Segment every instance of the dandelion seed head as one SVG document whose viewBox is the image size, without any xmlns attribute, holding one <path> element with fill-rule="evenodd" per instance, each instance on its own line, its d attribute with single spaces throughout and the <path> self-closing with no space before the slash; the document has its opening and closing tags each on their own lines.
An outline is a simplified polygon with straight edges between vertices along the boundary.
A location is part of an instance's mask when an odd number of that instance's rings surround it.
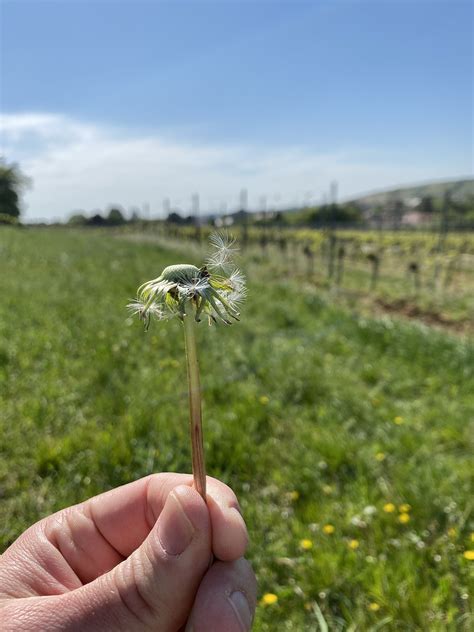
<svg viewBox="0 0 474 632">
<path fill-rule="evenodd" d="M 195 320 L 199 322 L 202 316 L 207 316 L 210 323 L 220 321 L 230 325 L 233 320 L 239 320 L 239 312 L 240 306 L 246 295 L 245 276 L 236 268 L 230 269 L 230 261 L 237 249 L 233 247 L 234 240 L 224 235 L 217 234 L 210 237 L 215 251 L 210 262 L 200 268 L 191 264 L 178 264 L 167 266 L 158 277 L 139 286 L 137 299 L 129 305 L 129 309 L 144 321 L 147 328 L 152 317 L 158 320 L 176 317 L 183 319 L 190 309 L 194 314 Z M 224 274 L 218 274 L 212 270 L 218 266 Z"/>
</svg>

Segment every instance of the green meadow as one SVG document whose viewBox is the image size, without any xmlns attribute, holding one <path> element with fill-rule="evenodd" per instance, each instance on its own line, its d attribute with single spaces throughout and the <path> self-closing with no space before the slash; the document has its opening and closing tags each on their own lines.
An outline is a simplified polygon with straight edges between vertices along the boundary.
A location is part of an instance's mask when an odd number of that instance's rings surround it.
<svg viewBox="0 0 474 632">
<path fill-rule="evenodd" d="M 374 318 L 336 302 L 297 275 L 274 274 L 244 257 L 241 263 L 250 284 L 241 322 L 233 326 L 198 327 L 208 474 L 226 481 L 239 496 L 251 537 L 249 555 L 260 583 L 255 631 L 467 631 L 473 628 L 474 527 L 473 496 L 474 346 L 469 338 L 385 315 Z M 148 332 L 124 308 L 140 283 L 159 275 L 163 267 L 187 257 L 199 264 L 199 255 L 190 249 L 122 238 L 107 232 L 2 228 L 0 233 L 0 551 L 33 522 L 56 510 L 155 471 L 189 471 L 188 411 L 182 334 L 179 322 L 153 323 Z"/>
</svg>

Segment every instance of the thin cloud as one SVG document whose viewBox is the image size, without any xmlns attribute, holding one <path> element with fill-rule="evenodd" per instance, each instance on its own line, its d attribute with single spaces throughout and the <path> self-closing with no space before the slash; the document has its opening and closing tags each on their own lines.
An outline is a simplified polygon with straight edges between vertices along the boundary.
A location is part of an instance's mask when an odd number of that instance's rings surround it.
<svg viewBox="0 0 474 632">
<path fill-rule="evenodd" d="M 239 190 L 243 187 L 249 189 L 249 206 L 257 206 L 261 195 L 267 195 L 269 204 L 292 205 L 311 199 L 318 203 L 333 179 L 338 181 L 341 195 L 347 197 L 366 190 L 434 178 L 456 176 L 454 168 L 449 174 L 440 166 L 427 165 L 391 164 L 382 161 L 375 152 L 342 150 L 332 153 L 320 153 L 299 147 L 283 147 L 271 149 L 262 146 L 202 144 L 173 141 L 158 134 L 140 135 L 132 131 L 83 122 L 59 114 L 39 113 L 4 114 L 0 119 L 2 130 L 2 153 L 8 161 L 18 161 L 24 172 L 33 178 L 33 189 L 25 195 L 26 219 L 64 218 L 78 208 L 90 212 L 98 208 L 104 209 L 111 203 L 120 203 L 126 208 L 148 202 L 155 217 L 162 213 L 162 199 L 169 198 L 173 207 L 180 207 L 183 212 L 189 212 L 191 194 L 199 191 L 203 210 L 215 210 L 224 205 L 228 208 L 236 208 Z"/>
</svg>

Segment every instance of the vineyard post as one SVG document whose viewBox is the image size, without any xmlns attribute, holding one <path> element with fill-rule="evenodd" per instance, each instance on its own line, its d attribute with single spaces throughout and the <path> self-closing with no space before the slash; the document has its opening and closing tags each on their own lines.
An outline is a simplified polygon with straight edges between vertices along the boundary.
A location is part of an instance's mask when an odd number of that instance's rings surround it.
<svg viewBox="0 0 474 632">
<path fill-rule="evenodd" d="M 444 195 L 441 209 L 441 213 L 439 229 L 438 250 L 440 253 L 444 248 L 445 241 L 448 231 L 450 199 L 450 195 L 448 191 Z"/>
<path fill-rule="evenodd" d="M 344 271 L 344 267 L 345 249 L 344 244 L 341 240 L 341 244 L 337 250 L 337 264 L 336 283 L 338 287 L 342 283 Z"/>
<path fill-rule="evenodd" d="M 200 194 L 196 193 L 192 195 L 192 214 L 194 218 L 195 226 L 195 238 L 200 245 L 201 241 L 201 232 L 200 209 L 200 200 L 199 195 Z"/>
</svg>

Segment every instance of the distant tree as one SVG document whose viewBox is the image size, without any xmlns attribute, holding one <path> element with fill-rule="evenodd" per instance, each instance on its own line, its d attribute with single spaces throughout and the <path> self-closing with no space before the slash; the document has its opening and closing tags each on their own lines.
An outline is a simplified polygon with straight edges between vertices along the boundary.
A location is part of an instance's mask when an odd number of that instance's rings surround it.
<svg viewBox="0 0 474 632">
<path fill-rule="evenodd" d="M 433 213 L 434 210 L 433 199 L 431 196 L 424 196 L 423 198 L 422 196 L 419 206 L 419 211 L 426 213 Z"/>
<path fill-rule="evenodd" d="M 303 218 L 303 221 L 315 226 L 338 224 L 356 224 L 361 222 L 363 214 L 361 208 L 354 203 L 349 203 L 344 205 L 331 204 L 309 209 L 306 218 Z"/>
<path fill-rule="evenodd" d="M 106 224 L 106 220 L 99 214 L 97 213 L 87 220 L 87 225 L 96 227 L 100 226 L 104 226 Z"/>
<path fill-rule="evenodd" d="M 275 213 L 274 222 L 277 225 L 281 225 L 285 222 L 283 214 L 281 211 L 279 211 Z"/>
<path fill-rule="evenodd" d="M 168 223 L 177 224 L 181 224 L 184 222 L 183 218 L 179 214 L 175 212 L 170 212 L 172 213 L 169 213 L 166 220 Z"/>
<path fill-rule="evenodd" d="M 0 214 L 7 215 L 18 218 L 20 214 L 20 196 L 24 188 L 29 187 L 32 181 L 21 172 L 17 164 L 7 164 L 5 160 L 0 157 Z"/>
<path fill-rule="evenodd" d="M 108 225 L 119 225 L 124 224 L 126 220 L 125 219 L 123 214 L 120 209 L 116 208 L 117 207 L 112 207 L 109 212 L 106 220 Z"/>
<path fill-rule="evenodd" d="M 0 213 L 0 225 L 18 225 L 18 218 L 11 215 L 8 215 L 4 213 Z"/>
<path fill-rule="evenodd" d="M 74 213 L 68 220 L 68 224 L 74 226 L 84 226 L 86 225 L 88 220 L 87 219 L 82 213 Z"/>
</svg>

